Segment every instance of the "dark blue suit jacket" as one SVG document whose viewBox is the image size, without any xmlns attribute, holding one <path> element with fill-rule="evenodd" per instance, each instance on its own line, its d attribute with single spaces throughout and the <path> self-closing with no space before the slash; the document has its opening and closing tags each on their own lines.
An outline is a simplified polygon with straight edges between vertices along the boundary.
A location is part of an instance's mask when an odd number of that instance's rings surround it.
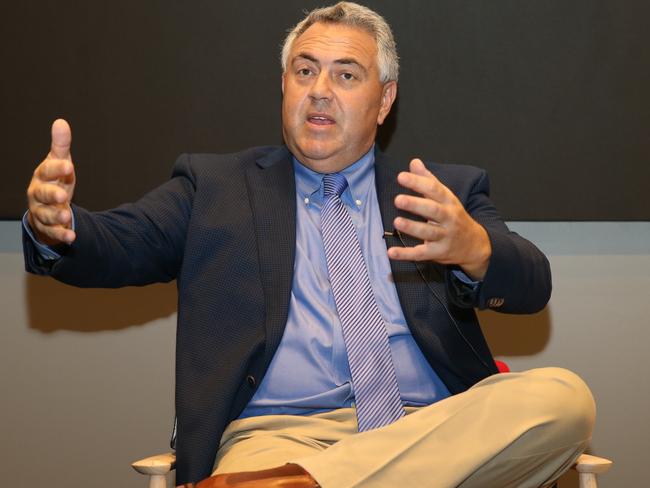
<svg viewBox="0 0 650 488">
<path fill-rule="evenodd" d="M 201 480 L 210 474 L 221 436 L 228 423 L 239 415 L 259 384 L 282 337 L 288 311 L 295 247 L 296 192 L 291 157 L 286 147 L 262 147 L 227 155 L 182 155 L 176 163 L 171 180 L 134 203 L 96 214 L 74 206 L 77 238 L 73 245 L 63 250 L 64 257 L 52 264 L 41 261 L 29 239 L 24 239 L 26 269 L 31 272 L 50 275 L 64 282 L 81 287 L 114 287 L 177 280 L 179 296 L 176 368 L 176 405 L 178 421 L 177 456 L 177 484 Z M 494 251 L 487 274 L 479 291 L 468 291 L 453 278 L 446 267 L 433 263 L 391 262 L 394 279 L 408 325 L 428 361 L 452 393 L 460 393 L 483 378 L 497 371 L 472 308 L 502 302 L 499 311 L 527 314 L 542 309 L 550 297 L 550 272 L 547 260 L 536 247 L 507 228 L 488 198 L 488 179 L 484 171 L 469 166 L 427 164 L 434 174 L 457 195 L 473 218 L 486 227 Z M 387 157 L 377 153 L 375 172 L 378 197 L 385 228 L 390 231 L 397 212 L 392 199 L 403 190 L 396 184 L 397 171 L 388 165 Z M 387 237 L 387 245 L 402 245 L 398 238 Z M 404 235 L 406 246 L 415 243 Z"/>
</svg>

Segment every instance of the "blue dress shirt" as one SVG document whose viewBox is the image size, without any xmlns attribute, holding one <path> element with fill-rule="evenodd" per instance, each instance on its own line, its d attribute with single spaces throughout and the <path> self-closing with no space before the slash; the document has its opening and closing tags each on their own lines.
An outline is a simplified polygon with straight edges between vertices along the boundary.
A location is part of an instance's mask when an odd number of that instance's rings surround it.
<svg viewBox="0 0 650 488">
<path fill-rule="evenodd" d="M 287 322 L 283 337 L 262 382 L 240 417 L 245 417 L 269 414 L 306 414 L 352 406 L 354 401 L 354 394 L 342 331 L 329 281 L 320 228 L 320 212 L 323 199 L 322 175 L 311 170 L 294 159 L 297 206 L 296 251 L 293 282 Z M 450 393 L 426 360 L 408 329 L 392 279 L 390 265 L 383 236 L 384 231 L 375 188 L 374 147 L 354 164 L 341 171 L 348 181 L 348 187 L 341 197 L 355 225 L 377 303 L 386 325 L 401 396 L 405 405 L 424 406 L 447 397 Z"/>
</svg>

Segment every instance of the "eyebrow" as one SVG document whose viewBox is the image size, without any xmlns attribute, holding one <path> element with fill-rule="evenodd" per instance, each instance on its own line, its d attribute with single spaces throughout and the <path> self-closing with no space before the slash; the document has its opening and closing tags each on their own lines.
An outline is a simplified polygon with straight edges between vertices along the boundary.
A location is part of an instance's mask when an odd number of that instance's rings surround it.
<svg viewBox="0 0 650 488">
<path fill-rule="evenodd" d="M 356 66 L 360 69 L 365 73 L 367 73 L 367 69 L 354 58 L 342 58 L 334 61 L 335 64 L 346 65 L 352 65 Z M 320 67 L 320 61 L 310 54 L 302 52 L 297 54 L 294 58 L 291 64 L 300 58 L 305 59 L 312 62 Z"/>
</svg>

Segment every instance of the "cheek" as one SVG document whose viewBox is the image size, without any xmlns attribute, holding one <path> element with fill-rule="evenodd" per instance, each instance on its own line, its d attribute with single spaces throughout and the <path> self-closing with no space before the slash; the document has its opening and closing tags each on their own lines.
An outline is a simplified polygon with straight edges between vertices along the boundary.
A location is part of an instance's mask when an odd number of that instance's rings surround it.
<svg viewBox="0 0 650 488">
<path fill-rule="evenodd" d="M 355 119 L 359 125 L 364 127 L 364 128 L 369 126 L 373 127 L 377 125 L 378 107 L 374 104 L 374 100 L 368 100 L 367 103 L 362 106 L 359 106 L 357 111 Z"/>
<path fill-rule="evenodd" d="M 284 116 L 291 120 L 297 120 L 300 116 L 301 98 L 294 93 L 289 93 L 284 96 L 283 102 L 283 110 Z"/>
<path fill-rule="evenodd" d="M 347 100 L 348 107 L 351 107 L 349 115 L 359 121 L 365 121 L 370 118 L 374 118 L 375 122 L 380 106 L 380 99 L 376 94 L 367 92 L 363 95 L 358 95 L 355 97 L 351 97 Z"/>
<path fill-rule="evenodd" d="M 285 125 L 291 126 L 295 124 L 296 114 L 296 110 L 295 106 L 290 98 L 284 97 L 282 104 L 282 117 Z"/>
</svg>

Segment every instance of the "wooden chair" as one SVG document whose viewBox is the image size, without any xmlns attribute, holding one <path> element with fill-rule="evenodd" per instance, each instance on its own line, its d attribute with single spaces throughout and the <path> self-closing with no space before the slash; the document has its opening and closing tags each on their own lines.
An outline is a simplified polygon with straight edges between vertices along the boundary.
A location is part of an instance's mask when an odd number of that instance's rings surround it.
<svg viewBox="0 0 650 488">
<path fill-rule="evenodd" d="M 167 488 L 166 475 L 172 471 L 175 467 L 175 453 L 167 453 L 150 457 L 134 462 L 132 465 L 135 470 L 150 477 L 148 488 Z M 596 475 L 607 471 L 612 466 L 612 461 L 592 455 L 583 454 L 578 459 L 573 467 L 579 474 L 579 488 L 597 488 L 597 480 Z"/>
<path fill-rule="evenodd" d="M 148 488 L 167 488 L 166 476 L 175 468 L 175 455 L 173 452 L 149 457 L 132 463 L 132 467 L 138 472 L 150 476 Z M 577 460 L 573 467 L 579 474 L 579 488 L 597 488 L 597 480 L 596 476 L 609 470 L 613 463 L 607 459 L 587 454 L 583 454 Z M 506 373 L 511 371 L 506 363 L 497 360 L 496 363 L 500 373 Z M 175 440 L 175 427 L 172 436 L 172 448 Z"/>
</svg>

